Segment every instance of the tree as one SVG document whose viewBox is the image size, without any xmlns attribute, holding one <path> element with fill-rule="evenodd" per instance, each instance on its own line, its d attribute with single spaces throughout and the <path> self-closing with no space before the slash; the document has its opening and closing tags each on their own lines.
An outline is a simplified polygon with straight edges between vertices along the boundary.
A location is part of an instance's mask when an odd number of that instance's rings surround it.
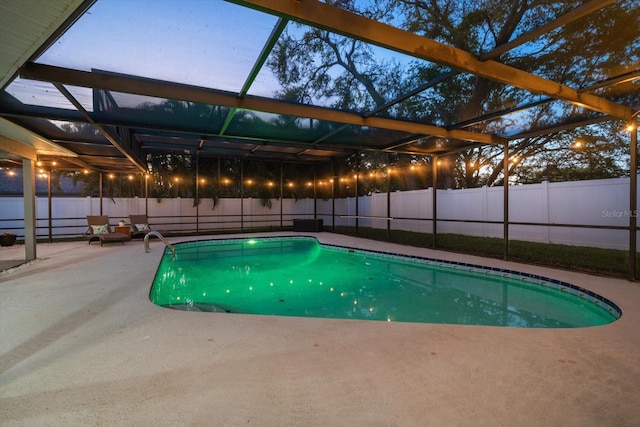
<svg viewBox="0 0 640 427">
<path fill-rule="evenodd" d="M 444 73 L 450 73 L 449 77 L 431 89 L 378 113 L 397 117 L 403 117 L 443 126 L 449 126 L 507 108 L 539 100 L 526 91 L 422 61 L 414 60 L 406 61 L 386 54 L 367 44 L 318 29 L 293 24 L 289 26 L 277 44 L 268 63 L 283 87 L 275 94 L 284 99 L 367 113 Z M 519 0 L 508 2 L 497 0 L 393 0 L 363 2 L 352 0 L 341 0 L 328 3 L 395 25 L 432 39 L 481 55 L 575 8 L 579 4 L 560 0 Z M 640 43 L 636 30 L 640 24 L 640 8 L 635 8 L 633 0 L 623 0 L 493 58 L 509 65 L 578 88 L 634 68 L 639 61 Z M 443 185 L 465 187 L 496 184 L 502 175 L 502 147 L 484 146 L 456 154 L 449 168 L 440 172 Z M 473 124 L 472 131 L 503 134 L 545 127 L 567 120 L 593 117 L 593 113 L 565 103 L 548 102 L 522 112 Z M 512 163 L 513 167 L 530 158 L 559 165 L 554 159 L 573 151 L 563 140 L 565 133 L 516 140 L 510 146 L 510 154 L 520 160 Z M 604 160 L 613 166 L 615 153 L 600 152 Z M 614 92 L 603 92 L 621 103 Z M 598 169 L 604 173 L 617 173 L 610 168 Z M 445 147 L 456 141 L 441 141 Z"/>
<path fill-rule="evenodd" d="M 627 136 L 618 127 L 620 122 L 610 122 L 603 125 L 586 127 L 568 132 L 562 132 L 555 135 L 551 144 L 536 158 L 543 161 L 526 161 L 520 166 L 514 170 L 513 178 L 515 182 L 524 184 L 545 181 L 566 181 L 620 177 L 626 175 L 629 169 L 628 156 Z"/>
</svg>

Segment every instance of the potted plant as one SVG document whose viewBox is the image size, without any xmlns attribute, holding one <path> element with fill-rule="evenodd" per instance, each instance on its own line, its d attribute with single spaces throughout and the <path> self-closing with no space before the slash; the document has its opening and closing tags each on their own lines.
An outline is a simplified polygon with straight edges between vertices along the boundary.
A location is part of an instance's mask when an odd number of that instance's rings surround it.
<svg viewBox="0 0 640 427">
<path fill-rule="evenodd" d="M 3 232 L 0 236 L 0 246 L 11 246 L 15 244 L 16 240 L 16 235 L 15 233 L 7 232 Z"/>
</svg>

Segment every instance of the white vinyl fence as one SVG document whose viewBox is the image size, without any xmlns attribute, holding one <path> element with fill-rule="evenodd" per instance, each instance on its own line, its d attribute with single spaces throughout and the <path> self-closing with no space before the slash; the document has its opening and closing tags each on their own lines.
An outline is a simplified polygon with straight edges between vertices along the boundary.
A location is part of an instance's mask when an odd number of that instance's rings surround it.
<svg viewBox="0 0 640 427">
<path fill-rule="evenodd" d="M 637 214 L 629 211 L 629 178 L 509 186 L 509 239 L 628 250 L 628 231 L 623 229 L 589 228 L 583 226 L 610 227 L 628 227 L 630 215 Z M 156 199 L 133 198 L 103 199 L 102 212 L 115 224 L 121 219 L 128 220 L 130 214 L 147 214 L 155 228 L 179 232 L 222 230 L 290 226 L 293 218 L 314 218 L 314 199 L 296 200 L 290 199 L 272 199 L 272 208 L 262 207 L 259 199 L 220 199 L 212 210 L 212 199 L 203 199 L 198 207 L 194 207 L 192 198 Z M 357 213 L 355 198 L 316 201 L 317 218 L 323 218 L 325 228 L 344 225 L 355 226 L 357 216 L 359 226 L 386 229 L 388 221 L 391 229 L 432 233 L 432 189 L 397 192 L 390 194 L 390 212 L 387 214 L 387 193 L 380 193 L 359 197 Z M 437 191 L 437 232 L 501 238 L 503 231 L 503 187 Z M 80 236 L 86 229 L 86 215 L 100 215 L 100 199 L 88 197 L 53 197 L 52 202 L 51 223 L 53 236 Z M 13 231 L 22 236 L 24 202 L 21 197 L 1 197 L 0 202 L 0 231 Z M 47 197 L 37 197 L 38 236 L 48 236 L 49 218 Z M 544 226 L 525 225 L 521 223 L 540 223 Z"/>
<path fill-rule="evenodd" d="M 519 240 L 628 250 L 628 230 L 615 229 L 559 226 L 568 225 L 606 227 L 629 227 L 629 216 L 638 214 L 629 210 L 629 178 L 522 185 L 509 187 L 509 240 Z M 503 237 L 503 187 L 450 190 L 437 190 L 437 232 L 499 238 Z M 364 227 L 387 228 L 386 216 L 393 218 L 390 222 L 391 229 L 432 233 L 432 189 L 391 193 L 390 212 L 387 216 L 387 193 L 381 193 L 359 198 L 358 206 L 359 225 Z M 341 199 L 336 201 L 336 225 L 355 225 L 355 199 Z M 331 212 L 331 201 L 322 204 L 318 211 L 326 219 Z M 550 224 L 543 226 L 523 225 L 517 223 L 533 223 Z M 422 218 L 422 221 L 402 218 Z"/>
</svg>

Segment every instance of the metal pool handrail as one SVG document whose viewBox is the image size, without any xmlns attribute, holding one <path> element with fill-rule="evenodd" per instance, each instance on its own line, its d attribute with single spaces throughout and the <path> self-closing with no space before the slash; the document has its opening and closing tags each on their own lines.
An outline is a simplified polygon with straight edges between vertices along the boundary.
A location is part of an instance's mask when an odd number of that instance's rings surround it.
<svg viewBox="0 0 640 427">
<path fill-rule="evenodd" d="M 175 249 L 173 245 L 166 240 L 158 231 L 151 231 L 145 235 L 144 240 L 145 252 L 149 253 L 149 237 L 151 236 L 155 236 L 157 237 L 164 243 L 166 247 L 170 249 L 172 253 L 172 259 L 175 259 L 176 257 Z"/>
</svg>

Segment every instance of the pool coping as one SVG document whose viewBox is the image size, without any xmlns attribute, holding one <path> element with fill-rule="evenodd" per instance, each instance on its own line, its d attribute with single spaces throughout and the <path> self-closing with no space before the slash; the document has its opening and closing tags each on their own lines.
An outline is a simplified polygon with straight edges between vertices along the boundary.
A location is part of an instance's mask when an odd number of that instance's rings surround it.
<svg viewBox="0 0 640 427">
<path fill-rule="evenodd" d="M 81 242 L 38 244 L 39 260 L 0 274 L 0 408 L 0 425 L 94 425 L 106 422 L 123 425 L 209 425 L 213 419 L 223 425 L 384 425 L 393 426 L 490 425 L 567 426 L 639 425 L 638 404 L 640 385 L 640 286 L 636 282 L 550 268 L 323 233 L 289 233 L 316 237 L 324 243 L 510 269 L 577 284 L 617 303 L 625 315 L 609 325 L 570 329 L 542 329 L 308 318 L 212 313 L 200 315 L 157 307 L 148 300 L 148 290 L 165 247 L 153 240 L 148 254 L 140 241 L 102 247 Z M 14 257 L 16 252 L 2 250 L 0 257 Z M 246 233 L 246 237 L 272 235 L 276 233 Z M 173 244 L 192 237 L 178 237 L 168 239 Z"/>
</svg>

